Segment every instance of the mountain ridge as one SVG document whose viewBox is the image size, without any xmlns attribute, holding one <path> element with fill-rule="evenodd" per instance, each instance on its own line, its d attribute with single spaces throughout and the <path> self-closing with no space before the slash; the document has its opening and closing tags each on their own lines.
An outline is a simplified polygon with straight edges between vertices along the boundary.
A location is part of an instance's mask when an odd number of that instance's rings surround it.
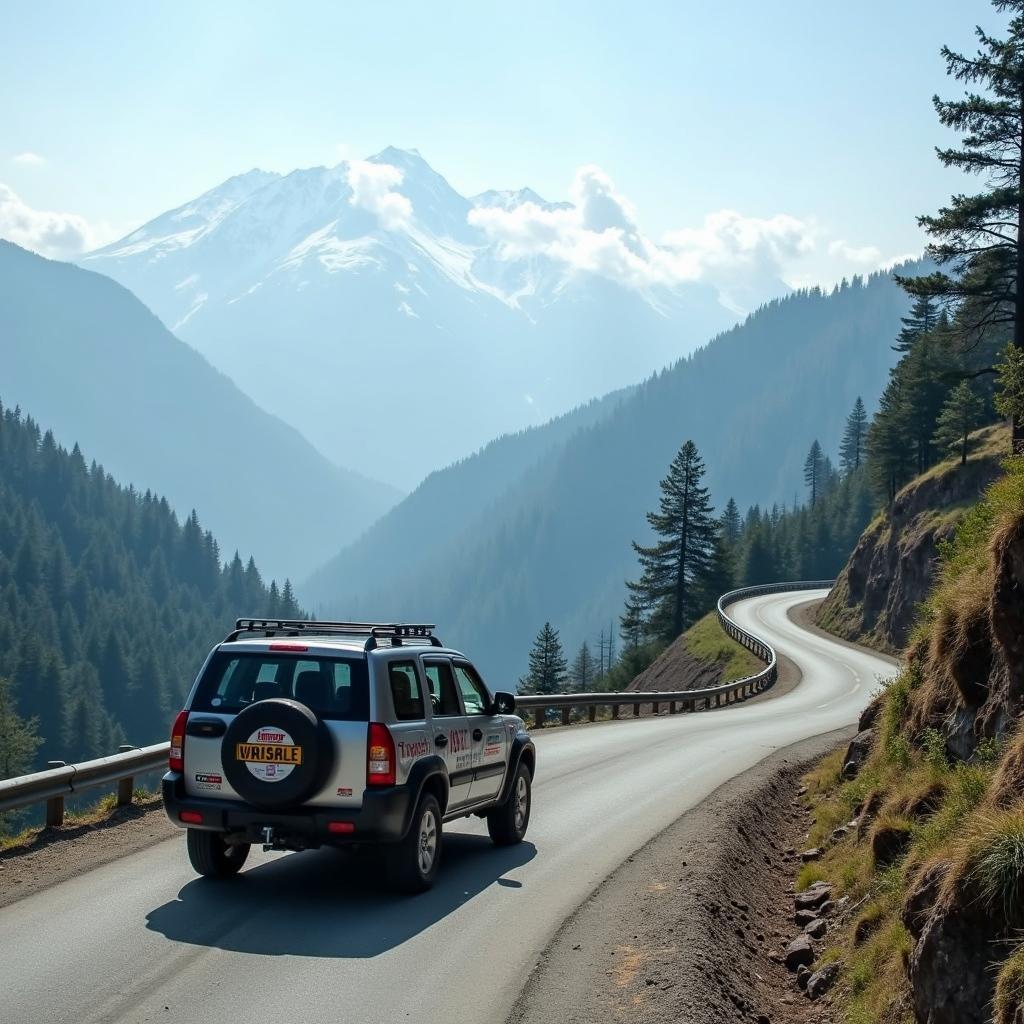
<svg viewBox="0 0 1024 1024">
<path fill-rule="evenodd" d="M 550 203 L 528 188 L 463 197 L 417 153 L 390 147 L 366 159 L 276 175 L 255 170 L 233 178 L 79 261 L 125 284 L 186 342 L 194 346 L 263 407 L 291 421 L 327 455 L 372 476 L 382 464 L 393 482 L 412 487 L 422 478 L 422 461 L 406 450 L 411 425 L 437 468 L 466 456 L 494 437 L 535 425 L 654 372 L 738 320 L 710 285 L 700 282 L 630 284 L 600 271 L 579 268 L 542 253 L 517 254 L 473 215 L 534 207 L 553 217 L 575 210 L 571 203 Z M 352 434 L 374 419 L 379 407 L 372 389 L 384 377 L 396 411 L 353 442 Z M 424 388 L 441 388 L 458 397 L 461 412 L 438 415 L 423 396 Z M 606 217 L 594 238 L 633 237 Z M 338 388 L 344 391 L 344 415 L 338 416 Z"/>
<path fill-rule="evenodd" d="M 293 427 L 266 412 L 192 348 L 175 338 L 141 302 L 111 279 L 70 264 L 48 260 L 0 240 L 0 333 L 5 339 L 3 401 L 29 410 L 62 437 L 74 437 L 85 449 L 100 453 L 108 473 L 138 489 L 165 494 L 182 519 L 195 507 L 225 545 L 256 556 L 263 570 L 276 578 L 300 577 L 313 569 L 325 545 L 336 545 L 338 536 L 353 538 L 400 496 L 392 488 L 332 464 Z M 258 459 L 274 473 L 268 482 L 265 468 L 248 467 Z"/>
</svg>

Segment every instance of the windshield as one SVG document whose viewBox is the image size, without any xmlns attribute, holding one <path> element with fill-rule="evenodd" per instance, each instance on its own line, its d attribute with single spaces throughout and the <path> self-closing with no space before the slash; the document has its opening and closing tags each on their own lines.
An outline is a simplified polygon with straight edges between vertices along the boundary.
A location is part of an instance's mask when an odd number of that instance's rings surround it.
<svg viewBox="0 0 1024 1024">
<path fill-rule="evenodd" d="M 229 714 L 236 713 L 256 701 L 277 697 L 294 699 L 307 706 L 322 719 L 366 722 L 369 710 L 367 665 L 364 657 L 343 658 L 287 655 L 259 652 L 236 654 L 222 650 L 214 653 L 203 674 L 192 706 L 193 710 Z"/>
</svg>

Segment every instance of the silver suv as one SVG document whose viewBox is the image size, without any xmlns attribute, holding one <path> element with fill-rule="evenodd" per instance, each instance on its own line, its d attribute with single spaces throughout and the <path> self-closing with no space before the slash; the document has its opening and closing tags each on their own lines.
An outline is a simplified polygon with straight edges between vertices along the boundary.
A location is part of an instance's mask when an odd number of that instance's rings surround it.
<svg viewBox="0 0 1024 1024">
<path fill-rule="evenodd" d="M 460 652 L 443 647 L 430 626 L 253 619 L 239 619 L 233 632 L 210 653 L 172 729 L 168 770 L 161 789 L 168 819 L 187 830 L 187 852 L 197 873 L 216 878 L 238 873 L 253 842 L 274 850 L 304 850 L 326 845 L 379 844 L 392 884 L 407 892 L 423 891 L 433 884 L 440 862 L 443 822 L 472 814 L 486 818 L 491 839 L 499 846 L 521 842 L 528 828 L 536 753 L 509 692 L 490 692 L 470 662 Z"/>
</svg>

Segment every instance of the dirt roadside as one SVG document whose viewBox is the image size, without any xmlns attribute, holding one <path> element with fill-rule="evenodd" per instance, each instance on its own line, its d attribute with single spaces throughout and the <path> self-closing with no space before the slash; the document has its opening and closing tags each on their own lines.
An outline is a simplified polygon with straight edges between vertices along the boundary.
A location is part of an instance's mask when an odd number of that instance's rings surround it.
<svg viewBox="0 0 1024 1024">
<path fill-rule="evenodd" d="M 800 849 L 809 818 L 795 799 L 802 775 L 820 758 L 853 735 L 853 728 L 817 737 L 779 751 L 723 787 L 649 843 L 617 869 L 564 924 L 534 970 L 509 1019 L 510 1024 L 590 1024 L 620 1022 L 635 1024 L 721 1024 L 732 1021 L 760 1024 L 823 1024 L 832 1021 L 826 1008 L 808 1002 L 796 989 L 780 955 L 798 931 L 792 916 L 793 849 Z"/>
<path fill-rule="evenodd" d="M 27 845 L 0 851 L 0 909 L 29 895 L 177 835 L 181 832 L 166 819 L 159 797 L 152 801 L 116 810 L 99 822 L 87 824 L 68 824 L 59 828 L 44 829 Z"/>
</svg>

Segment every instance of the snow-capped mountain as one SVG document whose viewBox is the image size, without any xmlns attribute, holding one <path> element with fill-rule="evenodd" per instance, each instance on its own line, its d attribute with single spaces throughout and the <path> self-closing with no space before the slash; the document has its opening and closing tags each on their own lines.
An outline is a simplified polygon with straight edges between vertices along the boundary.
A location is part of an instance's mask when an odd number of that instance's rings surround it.
<svg viewBox="0 0 1024 1024">
<path fill-rule="evenodd" d="M 134 291 L 171 329 L 229 375 L 264 408 L 287 419 L 337 462 L 407 487 L 433 469 L 471 452 L 496 435 L 548 419 L 582 401 L 634 381 L 689 352 L 738 318 L 708 285 L 617 280 L 596 262 L 563 256 L 543 233 L 561 231 L 576 216 L 582 238 L 618 245 L 628 264 L 638 243 L 600 203 L 582 213 L 569 203 L 548 203 L 530 189 L 463 197 L 416 152 L 389 148 L 370 158 L 280 175 L 257 170 L 235 177 L 82 260 L 84 266 L 107 274 Z"/>
</svg>

